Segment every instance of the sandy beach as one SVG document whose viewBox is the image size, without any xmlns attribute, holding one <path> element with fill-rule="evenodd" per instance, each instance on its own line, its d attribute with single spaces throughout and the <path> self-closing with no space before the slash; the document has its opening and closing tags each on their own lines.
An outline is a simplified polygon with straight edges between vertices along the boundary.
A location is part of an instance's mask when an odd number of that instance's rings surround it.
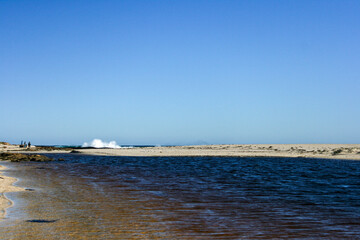
<svg viewBox="0 0 360 240">
<path fill-rule="evenodd" d="M 101 149 L 81 149 L 76 151 L 80 152 L 78 153 L 96 155 L 121 156 L 215 156 L 250 157 L 294 157 L 317 158 L 342 159 L 349 159 L 360 160 L 360 144 L 258 144 L 254 145 L 209 145 L 187 146 L 160 147 L 140 148 Z"/>
<path fill-rule="evenodd" d="M 105 148 L 101 149 L 76 149 L 74 152 L 82 154 L 109 156 L 221 156 L 244 157 L 295 157 L 337 159 L 360 160 L 360 144 L 250 144 L 248 145 L 205 145 L 183 146 L 151 147 L 122 148 L 108 149 Z M 0 147 L 0 152 L 40 153 L 69 153 L 73 151 L 69 150 L 59 150 L 59 149 L 50 151 L 46 150 L 37 150 L 35 146 L 31 151 L 25 151 L 16 145 L 11 145 L 1 148 Z"/>
<path fill-rule="evenodd" d="M 6 213 L 6 210 L 7 208 L 12 206 L 12 201 L 5 197 L 5 193 L 9 192 L 13 192 L 24 191 L 24 189 L 19 187 L 13 186 L 13 183 L 17 181 L 17 180 L 18 179 L 6 176 L 5 176 L 2 174 L 1 173 L 7 168 L 5 167 L 0 165 L 0 219 L 3 219 Z"/>
</svg>

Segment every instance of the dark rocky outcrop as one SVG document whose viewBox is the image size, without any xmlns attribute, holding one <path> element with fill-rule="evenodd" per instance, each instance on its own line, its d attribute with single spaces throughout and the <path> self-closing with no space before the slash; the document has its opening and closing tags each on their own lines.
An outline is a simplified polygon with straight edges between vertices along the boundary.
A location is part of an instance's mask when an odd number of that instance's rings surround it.
<svg viewBox="0 0 360 240">
<path fill-rule="evenodd" d="M 77 150 L 73 150 L 69 153 L 82 153 L 82 152 Z"/>
<path fill-rule="evenodd" d="M 42 162 L 47 161 L 52 161 L 55 159 L 42 155 L 34 154 L 30 154 L 12 153 L 0 153 L 0 161 L 9 161 L 13 162 L 30 161 Z"/>
<path fill-rule="evenodd" d="M 54 151 L 58 150 L 65 151 L 70 151 L 74 149 L 72 148 L 67 147 L 63 148 L 51 146 L 35 146 L 37 147 L 28 148 L 23 151 L 43 151 L 41 150 L 48 151 Z"/>
<path fill-rule="evenodd" d="M 336 155 L 340 154 L 343 150 L 341 149 L 334 149 L 332 153 L 333 156 Z"/>
</svg>

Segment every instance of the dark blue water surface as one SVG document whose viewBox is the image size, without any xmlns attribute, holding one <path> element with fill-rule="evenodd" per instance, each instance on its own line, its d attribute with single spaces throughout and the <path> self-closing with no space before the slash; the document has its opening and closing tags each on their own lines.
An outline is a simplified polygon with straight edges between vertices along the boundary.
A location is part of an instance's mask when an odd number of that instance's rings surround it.
<svg viewBox="0 0 360 240">
<path fill-rule="evenodd" d="M 79 179 L 89 187 L 86 191 L 101 193 L 108 203 L 102 207 L 112 209 L 113 219 L 124 217 L 119 211 L 128 201 L 127 207 L 135 214 L 125 216 L 135 221 L 141 221 L 143 214 L 149 215 L 158 222 L 153 227 L 159 224 L 165 225 L 167 233 L 162 236 L 175 236 L 179 239 L 184 238 L 226 239 L 318 238 L 329 239 L 360 238 L 360 161 L 292 158 L 250 158 L 228 157 L 110 157 L 78 155 L 48 155 L 52 157 L 66 159 L 62 162 L 36 163 L 38 167 L 44 166 L 51 171 L 70 179 Z M 104 232 L 107 224 L 104 220 Z M 142 231 L 148 231 L 142 227 Z"/>
</svg>

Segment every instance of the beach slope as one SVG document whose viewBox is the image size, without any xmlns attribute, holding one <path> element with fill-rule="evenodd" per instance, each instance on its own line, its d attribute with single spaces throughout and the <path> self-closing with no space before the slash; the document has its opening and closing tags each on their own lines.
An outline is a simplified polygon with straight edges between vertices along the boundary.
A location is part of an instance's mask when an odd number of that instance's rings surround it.
<svg viewBox="0 0 360 240">
<path fill-rule="evenodd" d="M 17 181 L 17 179 L 15 178 L 9 177 L 2 174 L 0 174 L 0 219 L 3 219 L 6 213 L 6 210 L 7 208 L 12 206 L 12 201 L 7 198 L 6 199 L 5 193 L 9 192 L 13 192 L 24 191 L 24 189 L 13 185 L 13 183 Z M 0 173 L 1 173 L 6 169 L 4 166 L 0 166 Z"/>
</svg>

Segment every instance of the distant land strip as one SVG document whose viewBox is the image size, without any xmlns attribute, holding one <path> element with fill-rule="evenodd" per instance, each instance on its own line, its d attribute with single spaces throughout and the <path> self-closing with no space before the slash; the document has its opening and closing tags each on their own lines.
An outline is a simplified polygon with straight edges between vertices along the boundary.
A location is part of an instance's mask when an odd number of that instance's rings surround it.
<svg viewBox="0 0 360 240">
<path fill-rule="evenodd" d="M 183 146 L 146 147 L 122 148 L 64 148 L 40 146 L 32 146 L 26 149 L 22 148 L 18 145 L 14 145 L 2 142 L 0 145 L 0 152 L 25 153 L 67 153 L 93 155 L 112 156 L 187 156 L 213 156 L 236 157 L 294 157 L 315 158 L 338 159 L 360 160 L 360 144 L 265 144 L 223 145 L 205 145 Z"/>
</svg>

